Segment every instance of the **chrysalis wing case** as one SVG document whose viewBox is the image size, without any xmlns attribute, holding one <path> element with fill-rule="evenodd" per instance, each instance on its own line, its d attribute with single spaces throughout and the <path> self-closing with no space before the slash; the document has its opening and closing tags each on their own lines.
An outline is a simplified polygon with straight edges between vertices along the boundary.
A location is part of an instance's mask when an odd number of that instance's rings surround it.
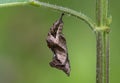
<svg viewBox="0 0 120 83">
<path fill-rule="evenodd" d="M 58 69 L 63 70 L 69 77 L 70 71 L 70 65 L 68 57 L 68 53 L 66 44 L 66 40 L 62 32 L 63 27 L 63 23 L 62 18 L 64 14 L 62 14 L 59 20 L 56 21 L 50 29 L 49 34 L 48 32 L 47 41 L 46 39 L 48 47 L 50 48 L 54 55 L 52 61 L 50 62 L 50 66 L 53 67 L 57 68 Z"/>
</svg>

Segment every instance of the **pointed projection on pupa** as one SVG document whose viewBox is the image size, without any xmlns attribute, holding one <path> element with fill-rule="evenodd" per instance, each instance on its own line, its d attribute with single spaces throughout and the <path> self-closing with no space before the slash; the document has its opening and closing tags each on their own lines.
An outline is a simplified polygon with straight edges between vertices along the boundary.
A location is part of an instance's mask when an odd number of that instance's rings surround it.
<svg viewBox="0 0 120 83">
<path fill-rule="evenodd" d="M 50 48 L 54 55 L 52 61 L 49 63 L 51 67 L 53 67 L 59 69 L 63 71 L 69 76 L 70 72 L 70 65 L 68 57 L 68 53 L 66 44 L 66 40 L 62 32 L 63 27 L 63 23 L 62 18 L 64 14 L 62 14 L 60 18 L 60 19 L 57 20 L 50 29 L 49 34 L 48 32 L 47 41 L 46 39 L 48 47 Z"/>
</svg>

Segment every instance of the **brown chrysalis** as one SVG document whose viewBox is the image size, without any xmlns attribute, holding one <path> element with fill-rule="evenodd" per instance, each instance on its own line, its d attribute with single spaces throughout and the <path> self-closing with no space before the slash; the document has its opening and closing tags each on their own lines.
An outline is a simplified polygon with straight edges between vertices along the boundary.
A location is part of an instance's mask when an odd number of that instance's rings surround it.
<svg viewBox="0 0 120 83">
<path fill-rule="evenodd" d="M 49 34 L 48 32 L 47 41 L 46 39 L 48 47 L 50 48 L 54 55 L 52 61 L 49 63 L 51 67 L 54 67 L 63 71 L 69 76 L 70 72 L 70 65 L 68 57 L 67 47 L 66 44 L 66 40 L 62 32 L 63 27 L 63 23 L 62 18 L 64 14 L 62 14 L 59 20 L 56 21 L 50 29 Z"/>
</svg>

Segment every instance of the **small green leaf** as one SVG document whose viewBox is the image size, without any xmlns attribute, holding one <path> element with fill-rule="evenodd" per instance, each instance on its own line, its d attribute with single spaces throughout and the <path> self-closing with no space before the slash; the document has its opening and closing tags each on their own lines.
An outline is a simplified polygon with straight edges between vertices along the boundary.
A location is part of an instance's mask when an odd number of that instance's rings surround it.
<svg viewBox="0 0 120 83">
<path fill-rule="evenodd" d="M 0 7 L 9 6 L 20 5 L 24 4 L 23 5 L 28 3 L 29 2 L 31 1 L 29 0 L 0 0 Z"/>
</svg>

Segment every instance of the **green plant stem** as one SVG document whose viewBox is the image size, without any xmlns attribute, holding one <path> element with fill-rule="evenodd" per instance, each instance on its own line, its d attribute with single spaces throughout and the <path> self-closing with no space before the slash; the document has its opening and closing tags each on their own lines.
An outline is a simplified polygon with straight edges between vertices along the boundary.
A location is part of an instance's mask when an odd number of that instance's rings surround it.
<svg viewBox="0 0 120 83">
<path fill-rule="evenodd" d="M 106 26 L 107 18 L 108 20 L 108 0 L 96 0 L 96 14 L 97 22 L 97 26 Z"/>
<path fill-rule="evenodd" d="M 47 3 L 34 0 L 30 2 L 32 3 L 31 4 L 33 5 L 46 7 L 52 9 L 60 11 L 68 14 L 83 20 L 84 21 L 89 25 L 92 30 L 93 31 L 94 31 L 95 25 L 95 24 L 89 17 L 84 14 L 80 12 L 78 12 L 74 10 L 64 7 L 51 4 Z"/>
<path fill-rule="evenodd" d="M 97 48 L 97 59 L 96 70 L 97 68 L 96 73 L 96 83 L 109 83 L 109 33 L 103 32 L 102 31 L 98 31 L 97 33 L 96 31 L 96 36 L 97 46 L 96 44 Z"/>
<path fill-rule="evenodd" d="M 0 4 L 0 9 L 2 7 L 6 7 L 13 6 L 26 5 L 30 3 L 27 2 L 12 2 L 14 3 L 10 3 Z"/>
<path fill-rule="evenodd" d="M 96 31 L 96 36 L 97 46 L 96 44 L 97 48 L 97 54 L 96 58 L 97 56 L 96 71 L 96 83 L 109 83 L 109 27 L 107 23 L 108 19 L 109 21 L 108 14 L 108 0 L 96 0 L 96 15 L 97 23 L 97 27 L 101 29 L 101 32 L 100 30 Z M 102 28 L 106 27 L 106 31 L 105 28 L 103 31 Z"/>
</svg>

